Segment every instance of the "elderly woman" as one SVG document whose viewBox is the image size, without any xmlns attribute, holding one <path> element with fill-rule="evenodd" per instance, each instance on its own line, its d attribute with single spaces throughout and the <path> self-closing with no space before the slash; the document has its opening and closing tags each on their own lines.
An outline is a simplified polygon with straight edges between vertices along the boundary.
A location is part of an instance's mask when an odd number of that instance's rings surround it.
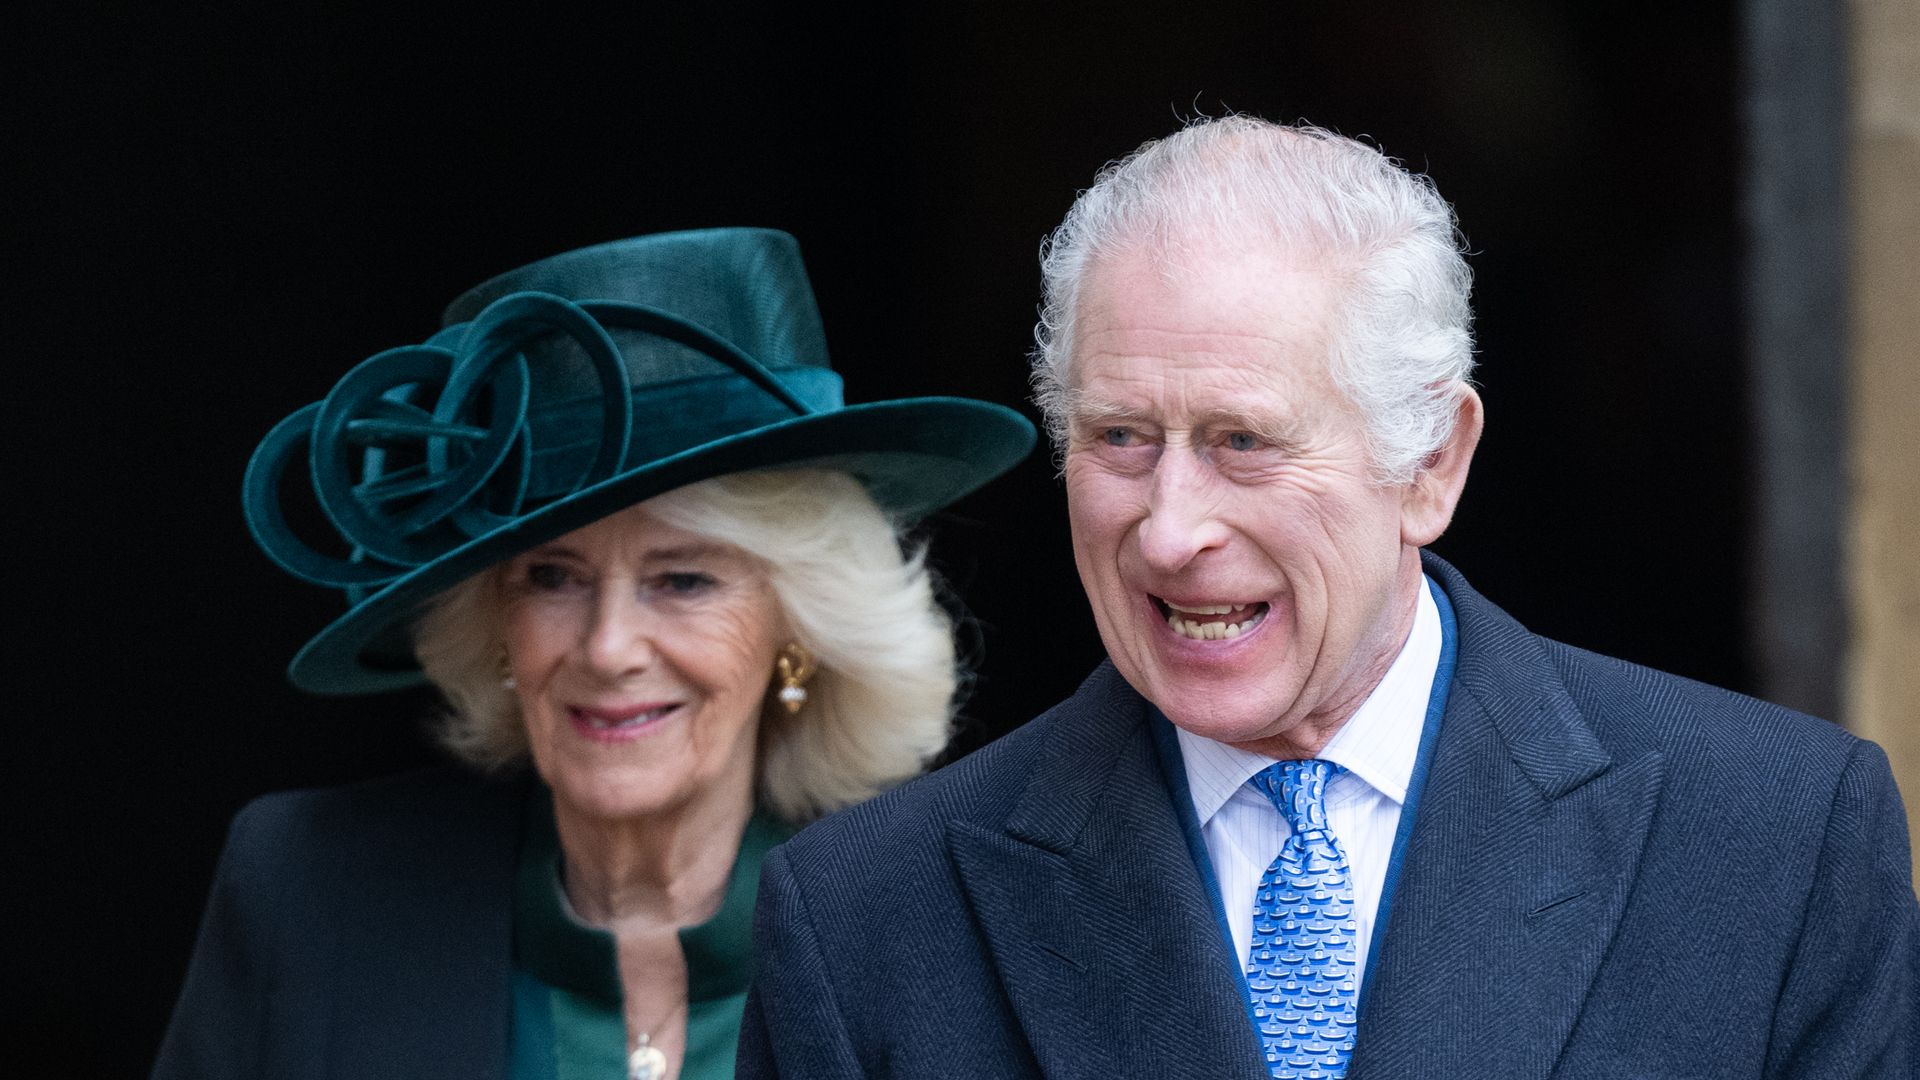
<svg viewBox="0 0 1920 1080">
<path fill-rule="evenodd" d="M 506 274 L 460 297 L 428 343 L 376 354 L 269 434 L 247 470 L 248 524 L 268 555 L 299 578 L 348 589 L 351 609 L 312 640 L 290 665 L 291 681 L 312 693 L 367 693 L 429 679 L 445 694 L 444 744 L 467 766 L 339 789 L 267 796 L 236 817 L 156 1077 L 353 1076 L 552 1078 L 729 1077 L 750 970 L 749 919 L 762 855 L 800 823 L 904 780 L 944 743 L 956 673 L 953 639 L 920 558 L 901 543 L 901 525 L 968 492 L 1022 458 L 1034 433 L 1016 413 L 976 401 L 924 399 L 844 406 L 793 239 L 765 230 L 711 230 L 640 238 L 570 253 Z M 340 545 L 328 553 L 292 527 L 282 503 L 311 496 Z"/>
</svg>

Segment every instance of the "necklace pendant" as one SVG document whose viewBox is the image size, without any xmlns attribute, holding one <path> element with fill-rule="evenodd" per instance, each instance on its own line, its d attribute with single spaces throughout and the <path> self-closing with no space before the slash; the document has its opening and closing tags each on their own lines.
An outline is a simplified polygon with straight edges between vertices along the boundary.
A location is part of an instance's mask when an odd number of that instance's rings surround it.
<svg viewBox="0 0 1920 1080">
<path fill-rule="evenodd" d="M 664 1080 L 667 1072 L 667 1059 L 663 1052 L 650 1044 L 647 1036 L 641 1035 L 638 1044 L 628 1057 L 628 1080 Z"/>
</svg>

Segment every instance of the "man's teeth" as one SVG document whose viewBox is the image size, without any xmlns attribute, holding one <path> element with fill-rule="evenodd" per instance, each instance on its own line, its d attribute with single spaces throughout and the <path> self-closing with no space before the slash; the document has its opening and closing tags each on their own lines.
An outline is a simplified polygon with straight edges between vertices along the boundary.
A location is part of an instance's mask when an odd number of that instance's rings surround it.
<svg viewBox="0 0 1920 1080">
<path fill-rule="evenodd" d="M 1182 606 L 1168 602 L 1164 602 L 1170 610 L 1186 614 L 1199 615 L 1222 615 L 1227 614 L 1234 610 L 1234 606 L 1224 605 Z"/>
<path fill-rule="evenodd" d="M 1257 625 L 1265 615 L 1264 608 L 1257 608 L 1251 616 L 1240 622 L 1228 622 L 1224 620 L 1206 620 L 1182 617 L 1192 615 L 1224 615 L 1239 609 L 1230 605 L 1182 606 L 1166 603 L 1169 610 L 1168 625 L 1177 633 L 1193 640 L 1218 640 L 1236 637 Z"/>
</svg>

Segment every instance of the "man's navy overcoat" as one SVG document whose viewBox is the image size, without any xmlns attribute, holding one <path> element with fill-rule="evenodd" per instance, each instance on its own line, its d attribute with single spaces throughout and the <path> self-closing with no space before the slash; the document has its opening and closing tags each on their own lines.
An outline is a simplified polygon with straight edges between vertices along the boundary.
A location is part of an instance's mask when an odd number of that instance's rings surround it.
<svg viewBox="0 0 1920 1080">
<path fill-rule="evenodd" d="M 1450 596 L 1458 620 L 1458 662 L 1377 963 L 1365 992 L 1349 1079 L 1903 1077 L 1915 1076 L 1917 913 L 1903 811 L 1882 751 L 1826 722 L 1532 635 L 1431 555 L 1426 570 Z M 1149 705 L 1105 664 L 1069 700 L 999 742 L 934 775 L 816 825 L 773 853 L 764 869 L 756 936 L 763 957 L 742 1040 L 741 1077 L 1248 1078 L 1265 1076 L 1233 967 L 1149 737 Z"/>
</svg>

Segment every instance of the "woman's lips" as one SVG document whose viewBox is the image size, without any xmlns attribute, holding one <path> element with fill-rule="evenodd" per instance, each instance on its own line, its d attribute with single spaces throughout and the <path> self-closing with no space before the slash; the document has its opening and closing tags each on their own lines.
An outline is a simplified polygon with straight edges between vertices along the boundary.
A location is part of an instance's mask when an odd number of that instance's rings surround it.
<svg viewBox="0 0 1920 1080">
<path fill-rule="evenodd" d="M 586 737 L 602 741 L 620 741 L 641 736 L 654 728 L 660 722 L 680 708 L 679 702 L 651 702 L 634 705 L 613 707 L 572 705 L 567 707 L 569 717 L 576 729 Z"/>
</svg>

